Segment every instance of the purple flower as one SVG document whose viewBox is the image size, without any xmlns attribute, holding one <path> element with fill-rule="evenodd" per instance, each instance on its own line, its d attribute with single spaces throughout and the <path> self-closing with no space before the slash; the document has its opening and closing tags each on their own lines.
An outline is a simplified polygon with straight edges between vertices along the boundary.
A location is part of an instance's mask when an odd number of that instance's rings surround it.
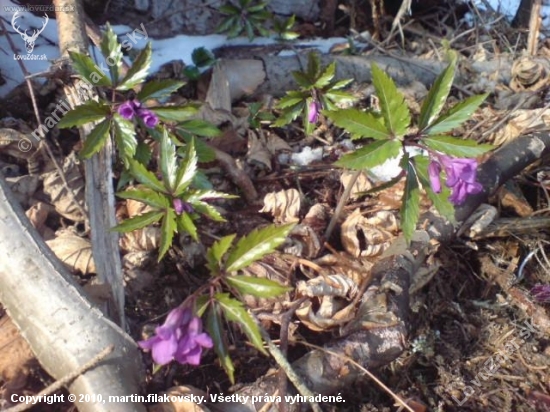
<svg viewBox="0 0 550 412">
<path fill-rule="evenodd" d="M 317 100 L 313 100 L 309 105 L 308 115 L 308 119 L 309 123 L 317 123 L 319 117 L 319 113 L 321 108 L 320 104 Z"/>
<path fill-rule="evenodd" d="M 120 105 L 118 109 L 118 113 L 124 118 L 128 120 L 132 120 L 135 114 L 134 105 L 132 100 L 128 101 L 127 101 Z"/>
<path fill-rule="evenodd" d="M 151 111 L 146 109 L 138 109 L 137 111 L 137 115 L 142 118 L 142 119 L 147 127 L 152 128 L 153 128 L 158 124 L 159 120 L 157 116 Z"/>
<path fill-rule="evenodd" d="M 202 332 L 202 320 L 198 317 L 193 317 L 188 326 L 187 333 L 179 342 L 175 358 L 178 362 L 182 364 L 199 365 L 203 347 L 204 348 L 212 348 L 213 342 L 209 335 L 206 333 Z"/>
<path fill-rule="evenodd" d="M 542 303 L 546 303 L 550 302 L 550 285 L 546 285 L 538 284 L 533 287 L 530 291 L 530 293 L 537 302 Z"/>
<path fill-rule="evenodd" d="M 147 127 L 152 128 L 158 124 L 159 120 L 157 116 L 151 111 L 147 109 L 143 109 L 142 105 L 139 101 L 135 100 L 128 100 L 119 106 L 118 113 L 124 118 L 128 120 L 132 120 L 135 114 L 142 119 Z"/>
<path fill-rule="evenodd" d="M 438 194 L 441 190 L 441 184 L 439 179 L 439 175 L 443 166 L 447 177 L 446 182 L 446 186 L 452 189 L 452 193 L 448 200 L 455 205 L 459 205 L 464 202 L 468 194 L 475 194 L 481 192 L 483 188 L 481 184 L 476 181 L 477 167 L 477 162 L 475 159 L 463 158 L 455 158 L 444 155 L 440 155 L 437 160 L 433 160 L 428 167 L 428 173 L 432 190 Z"/>
<path fill-rule="evenodd" d="M 180 198 L 174 198 L 172 201 L 173 206 L 176 213 L 178 215 L 185 212 L 186 213 L 192 213 L 194 210 L 191 204 L 187 202 L 182 201 Z"/>
<path fill-rule="evenodd" d="M 431 161 L 431 162 L 428 167 L 428 173 L 432 190 L 436 193 L 440 193 L 441 191 L 441 184 L 440 180 L 441 166 L 437 161 Z"/>
<path fill-rule="evenodd" d="M 200 362 L 200 357 L 202 353 L 202 348 L 210 348 L 214 345 L 208 334 L 202 332 L 202 323 L 199 317 L 193 316 L 191 310 L 188 308 L 177 307 L 170 312 L 167 317 L 164 324 L 155 329 L 155 336 L 143 341 L 137 343 L 142 349 L 151 350 L 153 359 L 156 364 L 163 365 L 167 364 L 174 359 L 183 364 L 188 363 L 197 366 Z"/>
</svg>

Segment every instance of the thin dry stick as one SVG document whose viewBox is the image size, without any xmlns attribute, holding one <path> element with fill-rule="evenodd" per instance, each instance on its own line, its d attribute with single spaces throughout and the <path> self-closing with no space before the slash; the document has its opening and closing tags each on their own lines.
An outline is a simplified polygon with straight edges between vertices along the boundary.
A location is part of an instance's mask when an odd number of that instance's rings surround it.
<svg viewBox="0 0 550 412">
<path fill-rule="evenodd" d="M 66 386 L 72 381 L 89 370 L 95 367 L 105 358 L 114 351 L 114 345 L 109 345 L 92 359 L 73 372 L 50 385 L 33 397 L 37 398 L 49 395 L 59 390 L 64 386 Z M 4 412 L 22 412 L 27 410 L 34 406 L 33 404 L 23 404 L 23 403 L 8 409 Z"/>
<path fill-rule="evenodd" d="M 389 388 L 374 375 L 361 365 L 351 358 L 329 350 L 319 346 L 302 341 L 298 341 L 303 345 L 317 349 L 334 356 L 342 359 L 350 363 L 356 367 L 361 370 L 373 380 L 398 403 L 410 412 L 415 412 L 412 408 L 407 405 L 402 399 Z"/>
<path fill-rule="evenodd" d="M 336 223 L 339 218 L 341 214 L 345 204 L 350 197 L 351 191 L 355 184 L 359 176 L 362 172 L 362 170 L 357 170 L 353 174 L 338 203 L 334 213 L 328 226 L 325 233 L 325 240 L 328 241 L 331 235 Z"/>
<path fill-rule="evenodd" d="M 46 141 L 43 139 L 40 141 L 38 150 L 45 148 L 47 154 L 50 158 L 66 189 L 71 199 L 79 210 L 84 218 L 88 215 L 82 206 L 78 201 L 72 189 L 69 185 L 65 175 L 63 171 Z M 38 109 L 31 81 L 30 82 L 31 75 L 27 70 L 22 60 L 16 59 L 24 75 L 31 99 L 32 104 L 38 127 L 41 131 L 43 126 Z M 6 33 L 6 38 L 14 54 L 16 53 L 16 49 L 12 39 L 8 34 L 2 19 L 0 19 L 0 25 L 4 33 Z"/>
<path fill-rule="evenodd" d="M 293 384 L 301 395 L 305 397 L 313 397 L 315 396 L 303 382 L 301 378 L 296 373 L 286 358 L 276 345 L 274 344 L 265 330 L 261 327 L 262 336 L 268 345 L 269 352 L 278 364 L 285 372 L 288 378 Z M 320 406 L 315 402 L 309 402 L 314 412 L 322 412 Z"/>
</svg>

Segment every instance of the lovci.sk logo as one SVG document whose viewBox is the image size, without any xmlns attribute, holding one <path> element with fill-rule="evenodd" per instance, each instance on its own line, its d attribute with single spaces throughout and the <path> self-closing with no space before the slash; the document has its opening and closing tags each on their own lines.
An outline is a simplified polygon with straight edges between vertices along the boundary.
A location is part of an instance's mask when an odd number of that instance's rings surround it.
<svg viewBox="0 0 550 412">
<path fill-rule="evenodd" d="M 43 23 L 42 28 L 38 30 L 34 28 L 31 36 L 26 33 L 30 30 L 26 29 L 25 31 L 21 31 L 20 26 L 18 26 L 16 21 L 20 12 L 16 12 L 13 16 L 12 21 L 12 26 L 16 32 L 20 34 L 25 43 L 25 46 L 28 54 L 32 53 L 34 49 L 36 40 L 40 34 L 45 28 L 49 20 L 48 16 L 44 14 L 45 20 Z"/>
</svg>

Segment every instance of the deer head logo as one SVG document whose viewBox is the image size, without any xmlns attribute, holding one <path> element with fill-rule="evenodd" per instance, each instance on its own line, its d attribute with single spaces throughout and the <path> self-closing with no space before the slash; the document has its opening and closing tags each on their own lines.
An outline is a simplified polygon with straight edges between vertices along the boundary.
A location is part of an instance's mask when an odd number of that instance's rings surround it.
<svg viewBox="0 0 550 412">
<path fill-rule="evenodd" d="M 23 32 L 21 31 L 19 26 L 17 26 L 16 20 L 18 16 L 19 12 L 17 12 L 13 15 L 12 22 L 12 26 L 18 34 L 19 33 L 25 42 L 27 53 L 32 53 L 35 45 L 35 42 L 38 36 L 44 29 L 48 23 L 49 19 L 47 15 L 44 16 L 45 20 L 41 29 L 37 30 L 33 30 L 33 34 L 29 36 L 27 33 L 28 29 Z"/>
</svg>

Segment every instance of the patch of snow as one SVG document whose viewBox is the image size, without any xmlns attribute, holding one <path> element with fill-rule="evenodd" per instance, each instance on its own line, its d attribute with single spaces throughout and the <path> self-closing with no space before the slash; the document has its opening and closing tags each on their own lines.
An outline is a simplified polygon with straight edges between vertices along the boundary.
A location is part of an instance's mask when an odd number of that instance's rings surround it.
<svg viewBox="0 0 550 412">
<path fill-rule="evenodd" d="M 516 14 L 520 4 L 520 0 L 474 0 L 473 4 L 481 11 L 487 10 L 487 5 L 489 5 L 492 10 L 505 16 L 508 21 L 512 20 Z M 550 3 L 544 2 L 541 7 L 542 25 L 546 30 L 550 30 Z M 475 19 L 470 12 L 466 14 L 465 21 L 470 25 L 472 25 Z"/>
<path fill-rule="evenodd" d="M 313 162 L 322 160 L 323 154 L 323 148 L 321 147 L 312 149 L 311 147 L 307 146 L 302 149 L 302 151 L 298 153 L 292 153 L 290 159 L 292 164 L 300 166 L 306 166 Z"/>
</svg>

